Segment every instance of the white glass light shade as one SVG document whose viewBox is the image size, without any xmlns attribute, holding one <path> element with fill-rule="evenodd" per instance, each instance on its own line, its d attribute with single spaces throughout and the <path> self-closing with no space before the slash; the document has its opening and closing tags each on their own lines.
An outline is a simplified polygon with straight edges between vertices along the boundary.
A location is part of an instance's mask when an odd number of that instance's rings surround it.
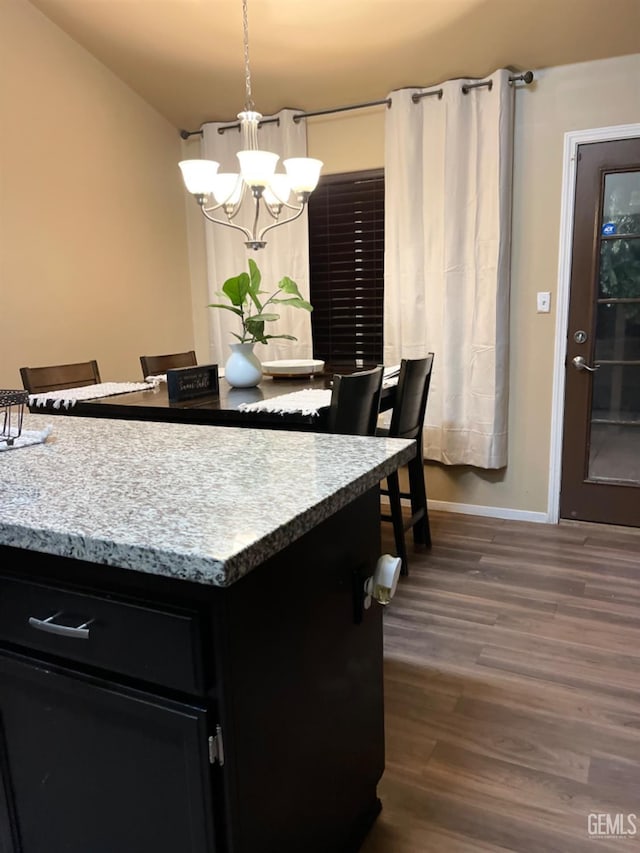
<svg viewBox="0 0 640 853">
<path fill-rule="evenodd" d="M 283 161 L 291 187 L 294 192 L 312 192 L 317 185 L 323 163 L 322 161 L 312 158 L 290 158 Z"/>
<path fill-rule="evenodd" d="M 268 151 L 252 150 L 237 151 L 237 156 L 240 163 L 240 170 L 245 183 L 252 187 L 266 187 L 270 182 L 275 170 L 276 164 L 279 158 L 277 154 Z"/>
<path fill-rule="evenodd" d="M 269 186 L 265 188 L 263 195 L 265 202 L 272 206 L 276 205 L 280 205 L 288 201 L 291 189 L 289 178 L 286 174 L 277 173 L 272 176 Z"/>
<path fill-rule="evenodd" d="M 192 159 L 179 162 L 179 166 L 181 170 L 184 182 L 188 191 L 193 194 L 206 195 L 212 192 L 216 176 L 219 166 L 218 162 L 211 160 L 198 160 Z"/>
<path fill-rule="evenodd" d="M 215 177 L 213 188 L 214 198 L 218 204 L 232 205 L 234 206 L 238 204 L 241 198 L 243 185 L 241 177 L 238 173 L 218 173 Z"/>
</svg>

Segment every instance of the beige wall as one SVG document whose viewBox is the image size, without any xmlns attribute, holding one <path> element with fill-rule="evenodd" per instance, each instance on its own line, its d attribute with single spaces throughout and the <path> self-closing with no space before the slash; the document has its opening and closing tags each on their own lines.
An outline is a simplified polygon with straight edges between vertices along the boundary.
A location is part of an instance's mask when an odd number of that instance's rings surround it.
<svg viewBox="0 0 640 853">
<path fill-rule="evenodd" d="M 543 513 L 547 511 L 547 500 L 558 262 L 563 143 L 566 131 L 637 122 L 640 118 L 640 54 L 627 57 L 536 71 L 535 83 L 516 92 L 511 321 L 510 406 L 510 447 L 508 467 L 501 472 L 484 472 L 469 468 L 450 468 L 434 464 L 427 466 L 429 497 L 434 500 Z M 384 108 L 309 120 L 309 154 L 325 161 L 325 172 L 336 173 L 361 168 L 374 168 L 384 165 Z M 552 291 L 552 312 L 545 316 L 536 314 L 536 291 Z"/>
<path fill-rule="evenodd" d="M 103 380 L 140 379 L 139 354 L 191 349 L 193 340 L 184 197 L 177 163 L 180 158 L 179 133 L 118 79 L 24 0 L 0 0 L 0 270 L 0 388 L 21 388 L 18 367 L 98 359 Z"/>
</svg>

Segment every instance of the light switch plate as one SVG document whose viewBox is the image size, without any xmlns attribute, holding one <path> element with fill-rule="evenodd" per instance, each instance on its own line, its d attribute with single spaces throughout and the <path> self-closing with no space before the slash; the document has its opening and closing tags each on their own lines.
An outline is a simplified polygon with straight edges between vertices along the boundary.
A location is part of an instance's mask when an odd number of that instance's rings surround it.
<svg viewBox="0 0 640 853">
<path fill-rule="evenodd" d="M 551 292 L 537 292 L 537 313 L 550 313 Z"/>
</svg>

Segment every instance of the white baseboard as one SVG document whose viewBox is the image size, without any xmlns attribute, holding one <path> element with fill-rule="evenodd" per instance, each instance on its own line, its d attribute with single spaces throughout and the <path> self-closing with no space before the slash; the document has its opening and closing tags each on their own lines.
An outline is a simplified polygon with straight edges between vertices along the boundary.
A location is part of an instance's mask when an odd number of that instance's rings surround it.
<svg viewBox="0 0 640 853">
<path fill-rule="evenodd" d="M 441 511 L 502 519 L 539 523 L 553 523 L 547 513 L 514 509 L 499 507 L 465 504 L 428 499 L 428 508 Z M 410 508 L 410 500 L 402 497 L 402 505 Z"/>
<path fill-rule="evenodd" d="M 546 512 L 538 512 L 499 507 L 455 503 L 453 502 L 433 500 L 429 499 L 428 504 L 429 509 L 437 510 L 462 514 L 467 514 L 479 516 L 538 523 L 550 523 L 549 516 Z"/>
<path fill-rule="evenodd" d="M 500 507 L 466 504 L 436 500 L 428 498 L 428 508 L 440 511 L 509 520 L 513 520 L 536 523 L 557 524 L 557 521 L 553 521 L 548 513 L 544 512 L 531 511 Z M 403 497 L 400 503 L 405 507 L 410 508 L 410 499 Z"/>
</svg>

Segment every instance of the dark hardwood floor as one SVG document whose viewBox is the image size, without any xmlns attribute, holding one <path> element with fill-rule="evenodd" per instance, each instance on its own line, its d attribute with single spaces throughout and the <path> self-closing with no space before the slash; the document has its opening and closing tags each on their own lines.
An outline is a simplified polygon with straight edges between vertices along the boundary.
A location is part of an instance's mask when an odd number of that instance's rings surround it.
<svg viewBox="0 0 640 853">
<path fill-rule="evenodd" d="M 521 853 L 572 853 L 640 850 L 640 530 L 576 522 L 542 525 L 432 512 L 433 547 L 430 552 L 409 547 L 410 571 L 385 614 L 386 771 L 379 789 L 384 808 L 362 849 L 362 853 L 478 853 L 482 851 L 517 851 Z M 611 829 L 637 830 L 637 834 L 606 838 L 589 836 L 589 815 L 603 813 L 623 822 Z M 394 553 L 390 525 L 383 523 L 383 550 Z M 605 830 L 607 818 L 591 818 L 591 829 Z"/>
</svg>

